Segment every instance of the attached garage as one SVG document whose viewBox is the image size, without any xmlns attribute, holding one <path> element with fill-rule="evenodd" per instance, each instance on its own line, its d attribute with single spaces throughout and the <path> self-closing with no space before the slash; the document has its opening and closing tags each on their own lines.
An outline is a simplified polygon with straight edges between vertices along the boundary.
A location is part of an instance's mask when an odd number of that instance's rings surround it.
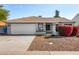
<svg viewBox="0 0 79 59">
<path fill-rule="evenodd" d="M 36 32 L 36 24 L 26 24 L 22 23 L 24 24 L 10 24 L 9 33 L 10 34 L 35 34 Z"/>
</svg>

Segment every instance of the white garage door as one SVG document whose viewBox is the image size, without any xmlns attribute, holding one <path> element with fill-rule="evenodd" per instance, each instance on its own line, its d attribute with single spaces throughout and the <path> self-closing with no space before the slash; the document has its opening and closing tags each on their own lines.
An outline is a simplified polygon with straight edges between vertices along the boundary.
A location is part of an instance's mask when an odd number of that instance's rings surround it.
<svg viewBox="0 0 79 59">
<path fill-rule="evenodd" d="M 36 32 L 36 24 L 11 24 L 11 34 L 35 34 Z"/>
</svg>

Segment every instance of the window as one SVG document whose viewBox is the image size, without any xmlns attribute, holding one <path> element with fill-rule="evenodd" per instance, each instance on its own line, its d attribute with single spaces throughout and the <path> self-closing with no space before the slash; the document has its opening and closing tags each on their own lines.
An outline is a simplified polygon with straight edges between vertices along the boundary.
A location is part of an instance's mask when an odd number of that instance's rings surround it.
<svg viewBox="0 0 79 59">
<path fill-rule="evenodd" d="M 43 31 L 44 30 L 43 27 L 43 23 L 39 23 L 38 26 L 38 30 L 36 31 Z"/>
</svg>

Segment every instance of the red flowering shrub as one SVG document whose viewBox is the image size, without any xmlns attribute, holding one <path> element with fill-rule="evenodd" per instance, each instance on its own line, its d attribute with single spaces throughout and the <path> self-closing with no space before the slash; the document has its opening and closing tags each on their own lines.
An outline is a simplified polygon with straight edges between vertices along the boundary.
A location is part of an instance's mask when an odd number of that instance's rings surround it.
<svg viewBox="0 0 79 59">
<path fill-rule="evenodd" d="M 61 36 L 62 36 L 66 35 L 64 34 L 65 30 L 64 32 L 64 26 L 57 26 L 57 30 Z"/>
<path fill-rule="evenodd" d="M 73 29 L 72 36 L 76 36 L 77 34 L 77 26 L 73 26 Z"/>
<path fill-rule="evenodd" d="M 79 37 L 79 26 L 75 26 L 67 25 L 59 25 L 61 26 L 57 26 L 59 34 L 65 36 L 72 36 L 70 35 L 75 36 Z"/>
<path fill-rule="evenodd" d="M 67 36 L 71 36 L 71 35 L 73 31 L 73 26 L 68 25 L 64 27 L 65 35 Z"/>
<path fill-rule="evenodd" d="M 77 26 L 77 31 L 76 36 L 78 36 L 79 38 L 79 26 Z"/>
<path fill-rule="evenodd" d="M 59 34 L 62 35 L 67 36 L 71 36 L 71 35 L 73 31 L 73 26 L 69 25 L 60 25 L 62 26 L 58 26 L 59 30 Z"/>
</svg>

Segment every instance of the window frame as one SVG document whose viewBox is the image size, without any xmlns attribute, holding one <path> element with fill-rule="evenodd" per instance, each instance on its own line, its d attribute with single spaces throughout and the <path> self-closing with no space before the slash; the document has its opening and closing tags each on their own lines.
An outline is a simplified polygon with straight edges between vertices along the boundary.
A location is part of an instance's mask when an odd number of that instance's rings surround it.
<svg viewBox="0 0 79 59">
<path fill-rule="evenodd" d="M 37 29 L 38 27 L 37 32 L 41 32 L 44 31 L 44 27 L 43 23 L 38 23 L 38 25 Z"/>
</svg>

